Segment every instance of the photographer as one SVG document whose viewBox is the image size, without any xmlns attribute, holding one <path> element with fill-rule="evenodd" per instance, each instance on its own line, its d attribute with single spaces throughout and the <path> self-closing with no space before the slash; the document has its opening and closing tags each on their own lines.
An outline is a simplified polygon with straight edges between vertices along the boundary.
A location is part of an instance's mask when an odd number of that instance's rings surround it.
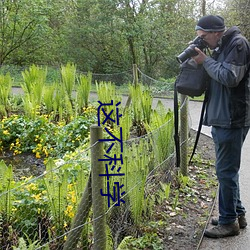
<svg viewBox="0 0 250 250">
<path fill-rule="evenodd" d="M 204 118 L 204 125 L 212 126 L 212 135 L 215 146 L 216 158 L 216 172 L 219 183 L 219 218 L 212 219 L 213 227 L 204 231 L 207 237 L 217 238 L 238 235 L 241 228 L 245 228 L 247 224 L 245 216 L 246 211 L 242 204 L 240 199 L 239 182 L 239 174 L 242 146 L 249 129 L 250 123 L 250 81 L 249 77 L 250 49 L 248 41 L 241 34 L 240 30 L 235 26 L 225 31 L 224 19 L 219 16 L 209 15 L 201 18 L 198 22 L 195 28 L 197 35 L 205 40 L 208 46 L 213 52 L 211 57 L 204 54 L 199 48 L 194 48 L 199 55 L 191 57 L 199 64 L 202 64 L 210 77 L 211 78 L 208 89 L 208 98 L 205 117 Z"/>
</svg>

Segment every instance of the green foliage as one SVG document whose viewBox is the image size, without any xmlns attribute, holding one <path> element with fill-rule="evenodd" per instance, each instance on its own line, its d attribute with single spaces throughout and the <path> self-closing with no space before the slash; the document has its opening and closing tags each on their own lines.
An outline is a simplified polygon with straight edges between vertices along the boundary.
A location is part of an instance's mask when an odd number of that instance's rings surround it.
<svg viewBox="0 0 250 250">
<path fill-rule="evenodd" d="M 39 114 L 39 110 L 41 105 L 43 95 L 43 91 L 46 80 L 47 70 L 46 68 L 44 69 L 34 65 L 32 65 L 29 69 L 22 72 L 22 74 L 24 81 L 21 85 L 23 90 L 24 90 L 24 96 L 23 100 L 24 104 L 24 110 L 27 116 L 34 118 L 37 114 L 37 111 Z"/>
<path fill-rule="evenodd" d="M 168 155 L 169 156 L 173 149 L 174 145 L 173 138 L 172 138 L 174 126 L 173 117 L 173 112 L 169 110 L 167 112 L 163 104 L 159 101 L 155 110 L 152 111 L 151 118 L 151 122 L 144 125 L 148 133 L 152 132 L 151 137 L 156 161 L 161 162 L 162 162 L 167 159 Z"/>
<path fill-rule="evenodd" d="M 136 124 L 140 124 L 144 122 L 146 123 L 150 123 L 151 112 L 152 108 L 152 97 L 151 93 L 149 89 L 144 89 L 144 86 L 141 84 L 138 84 L 134 85 L 129 85 L 130 94 L 132 102 L 132 107 L 134 118 L 135 125 Z"/>
<path fill-rule="evenodd" d="M 76 100 L 77 106 L 79 111 L 78 112 L 82 110 L 83 108 L 87 108 L 88 106 L 90 90 L 91 90 L 92 76 L 92 75 L 89 71 L 87 75 L 80 74 L 78 81 L 79 83 L 77 87 L 77 95 Z"/>
<path fill-rule="evenodd" d="M 103 82 L 97 83 L 96 81 L 96 86 L 98 98 L 98 102 L 99 100 L 105 106 L 101 107 L 104 108 L 105 112 L 109 115 L 111 114 L 111 116 L 110 117 L 116 121 L 115 112 L 112 111 L 117 109 L 116 104 L 118 104 L 122 99 L 116 92 L 116 85 L 111 82 Z M 113 122 L 108 121 L 109 126 L 113 126 Z M 121 109 L 121 106 L 117 108 Z M 109 105 L 105 105 L 106 104 L 110 104 Z"/>
<path fill-rule="evenodd" d="M 13 187 L 14 182 L 12 166 L 10 165 L 9 164 L 8 168 L 2 159 L 0 162 L 0 214 L 4 215 L 5 217 L 6 222 L 9 222 L 12 212 L 13 200 L 13 196 L 11 192 L 10 191 Z"/>
<path fill-rule="evenodd" d="M 91 71 L 101 73 L 121 72 L 130 68 L 132 63 L 138 64 L 143 71 L 148 75 L 155 78 L 164 77 L 174 77 L 178 72 L 178 64 L 175 58 L 187 45 L 188 41 L 192 40 L 195 35 L 194 27 L 198 16 L 205 14 L 196 10 L 197 1 L 163 0 L 131 2 L 127 4 L 122 2 L 118 4 L 114 1 L 104 0 L 106 1 L 93 0 L 69 1 L 65 0 L 57 1 L 33 1 L 23 0 L 14 2 L 4 1 L 0 4 L 3 11 L 3 17 L 1 21 L 2 47 L 3 47 L 0 59 L 0 64 L 9 63 L 21 65 L 30 65 L 34 63 L 56 65 L 70 61 L 78 65 L 81 71 Z M 237 23 L 244 23 L 244 19 L 247 19 L 247 11 L 239 5 L 245 4 L 241 2 L 237 4 L 230 1 L 221 10 L 219 5 L 209 3 L 205 6 L 208 13 L 224 13 L 228 18 L 233 16 Z M 228 9 L 232 5 L 236 7 Z M 64 10 L 67 5 L 67 11 Z"/>
<path fill-rule="evenodd" d="M 138 238 L 134 238 L 131 236 L 125 237 L 118 247 L 117 250 L 129 250 L 144 249 L 163 250 L 163 243 L 162 241 L 156 233 L 145 233 L 144 235 Z"/>
<path fill-rule="evenodd" d="M 67 63 L 66 66 L 61 66 L 61 73 L 62 81 L 62 85 L 65 90 L 67 95 L 70 100 L 72 99 L 72 92 L 74 88 L 76 79 L 76 65 L 69 63 Z"/>
<path fill-rule="evenodd" d="M 28 237 L 30 236 L 25 235 L 26 237 L 24 238 L 27 238 L 27 243 L 23 237 L 20 237 L 18 240 L 18 246 L 13 246 L 13 250 L 34 250 L 39 248 L 40 246 L 40 242 L 38 241 L 34 241 L 34 242 Z M 49 249 L 48 245 L 47 247 L 43 247 L 44 250 L 49 250 Z"/>
<path fill-rule="evenodd" d="M 37 225 L 40 224 L 42 219 L 49 218 L 48 214 L 49 214 L 48 198 L 46 194 L 45 188 L 41 180 L 36 181 L 32 180 L 32 176 L 26 178 L 24 177 L 15 184 L 16 189 L 11 191 L 15 199 L 13 205 L 13 211 L 14 211 L 12 216 L 14 220 L 13 226 L 17 230 L 22 227 L 22 232 L 19 234 L 24 237 L 28 235 L 30 240 L 35 240 L 38 233 L 38 229 Z"/>
<path fill-rule="evenodd" d="M 160 197 L 158 198 L 159 200 L 160 205 L 164 200 L 168 200 L 171 192 L 171 182 L 169 183 L 164 183 L 160 182 L 160 188 L 157 193 L 158 196 Z"/>
<path fill-rule="evenodd" d="M 10 74 L 8 73 L 5 75 L 0 75 L 0 116 L 7 116 L 7 115 L 9 108 L 9 103 L 8 99 L 11 93 L 12 80 Z"/>
<path fill-rule="evenodd" d="M 130 208 L 135 224 L 135 225 L 139 225 L 142 219 L 142 214 L 145 208 L 144 203 L 145 202 L 144 195 L 146 180 L 149 169 L 149 164 L 152 158 L 152 156 L 149 150 L 149 146 L 147 140 L 140 139 L 142 140 L 135 142 L 131 145 L 127 145 L 123 152 L 124 158 L 124 163 L 122 168 L 125 175 L 124 179 L 120 178 L 119 180 L 124 184 L 124 190 L 126 190 L 128 196 L 128 200 Z"/>
<path fill-rule="evenodd" d="M 57 171 L 53 170 L 57 167 L 56 166 L 53 160 L 51 159 L 47 162 L 46 167 L 46 178 L 44 178 L 44 183 L 48 194 L 49 204 L 50 210 L 53 217 L 53 219 L 56 223 L 55 227 L 56 225 L 57 230 L 61 228 L 63 228 L 64 218 L 64 212 L 66 209 L 67 205 L 68 179 L 66 172 Z"/>
<path fill-rule="evenodd" d="M 15 155 L 26 151 L 35 153 L 37 158 L 45 157 L 47 161 L 44 178 L 36 183 L 29 183 L 29 180 L 22 183 L 25 187 L 13 193 L 16 199 L 14 203 L 15 211 L 14 217 L 17 222 L 16 227 L 22 228 L 29 224 L 29 229 L 23 229 L 23 239 L 26 233 L 36 243 L 37 231 L 37 218 L 43 217 L 56 227 L 49 227 L 50 235 L 57 236 L 62 235 L 69 228 L 76 209 L 78 200 L 85 186 L 89 172 L 89 156 L 81 150 L 86 146 L 89 140 L 89 126 L 96 122 L 97 110 L 91 106 L 84 108 L 81 116 L 74 110 L 76 103 L 69 98 L 73 97 L 69 93 L 73 91 L 73 85 L 69 84 L 75 76 L 75 67 L 64 73 L 64 84 L 55 83 L 46 93 L 49 97 L 47 99 L 43 97 L 40 106 L 40 112 L 50 111 L 51 113 L 42 116 L 37 114 L 34 118 L 26 115 L 15 115 L 2 119 L 0 123 L 0 146 L 3 151 L 11 149 Z M 145 196 L 146 182 L 150 167 L 156 162 L 167 158 L 171 151 L 171 147 L 166 147 L 166 141 L 171 141 L 172 129 L 172 113 L 164 110 L 162 104 L 158 104 L 156 112 L 151 110 L 152 96 L 148 90 L 142 90 L 142 86 L 138 85 L 133 91 L 133 99 L 134 107 L 133 112 L 128 108 L 123 114 L 121 110 L 120 126 L 115 125 L 108 127 L 117 137 L 121 127 L 123 131 L 124 149 L 123 155 L 124 163 L 121 170 L 126 174 L 121 177 L 114 176 L 110 177 L 110 186 L 114 187 L 115 182 L 125 185 L 122 191 L 126 191 L 126 197 L 124 197 L 129 208 L 129 212 L 135 227 L 139 227 L 148 212 Z M 117 95 L 114 84 L 102 82 L 96 85 L 99 99 L 104 104 L 109 103 L 113 99 L 113 105 L 105 107 L 107 115 L 117 108 L 116 104 L 122 99 Z M 133 119 L 136 112 L 142 126 L 148 126 L 149 136 L 142 138 L 130 140 Z M 156 235 L 152 238 L 146 235 L 144 239 L 136 240 L 135 249 L 146 247 L 149 240 L 155 243 L 155 247 L 160 250 Z M 24 76 L 26 83 L 35 82 L 37 68 L 33 67 L 29 71 L 25 71 Z M 32 84 L 26 84 L 24 88 L 26 92 L 31 94 Z M 63 157 L 63 160 L 54 162 L 49 156 Z M 114 145 L 114 151 L 118 156 L 120 147 Z M 167 199 L 170 191 L 166 187 L 164 191 Z M 81 88 L 88 93 L 90 85 Z M 63 243 L 63 238 L 57 242 L 61 247 Z M 60 122 L 57 123 L 56 115 L 58 115 Z M 164 131 L 158 128 L 164 127 Z M 91 81 L 89 77 L 87 84 Z M 141 104 L 140 108 L 136 102 Z M 53 99 L 53 104 L 49 99 Z"/>
<path fill-rule="evenodd" d="M 56 86 L 54 83 L 53 85 L 47 86 L 46 87 L 44 90 L 44 92 L 43 101 L 45 106 L 46 112 L 47 113 L 49 114 L 52 113 L 54 106 L 54 95 Z"/>
<path fill-rule="evenodd" d="M 37 116 L 35 120 L 24 116 L 18 116 L 14 115 L 8 118 L 5 118 L 0 121 L 0 147 L 1 151 L 12 150 L 14 155 L 24 152 L 33 152 L 37 158 L 63 155 L 65 152 L 73 150 L 88 140 L 89 130 L 91 125 L 96 122 L 96 110 L 90 107 L 82 114 L 84 115 L 78 117 L 67 124 L 64 122 L 56 124 L 50 121 L 50 116 Z"/>
</svg>

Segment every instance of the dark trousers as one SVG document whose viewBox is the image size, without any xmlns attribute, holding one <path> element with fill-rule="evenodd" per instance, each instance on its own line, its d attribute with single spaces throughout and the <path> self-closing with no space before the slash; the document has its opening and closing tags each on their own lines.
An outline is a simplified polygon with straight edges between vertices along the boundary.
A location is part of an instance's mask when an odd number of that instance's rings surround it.
<svg viewBox="0 0 250 250">
<path fill-rule="evenodd" d="M 240 128 L 232 129 L 227 129 L 219 127 L 212 127 L 212 136 L 215 144 L 216 162 L 216 172 L 219 183 L 219 224 L 229 224 L 234 222 L 238 216 L 245 213 L 245 209 L 242 204 L 240 199 L 239 178 L 239 173 L 241 158 L 241 154 L 242 146 L 248 132 L 249 127 Z"/>
</svg>

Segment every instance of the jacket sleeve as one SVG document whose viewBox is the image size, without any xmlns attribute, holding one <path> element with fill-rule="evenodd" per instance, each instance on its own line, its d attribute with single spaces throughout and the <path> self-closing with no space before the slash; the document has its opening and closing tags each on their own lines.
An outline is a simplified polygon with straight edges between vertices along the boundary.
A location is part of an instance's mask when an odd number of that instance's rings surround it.
<svg viewBox="0 0 250 250">
<path fill-rule="evenodd" d="M 246 41 L 242 38 L 237 38 L 239 39 L 235 39 L 227 49 L 227 54 L 226 52 L 223 59 L 219 57 L 217 61 L 210 57 L 207 57 L 204 62 L 203 65 L 208 74 L 212 78 L 217 82 L 228 87 L 237 87 L 240 82 L 243 78 L 247 71 L 249 66 L 249 61 L 250 57 L 249 52 L 249 47 Z M 222 62 L 219 60 L 223 60 Z"/>
</svg>

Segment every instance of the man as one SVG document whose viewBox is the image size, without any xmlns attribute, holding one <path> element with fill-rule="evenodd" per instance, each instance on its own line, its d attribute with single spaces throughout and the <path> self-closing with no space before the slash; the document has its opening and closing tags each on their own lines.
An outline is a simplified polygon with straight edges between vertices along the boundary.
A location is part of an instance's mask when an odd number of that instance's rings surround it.
<svg viewBox="0 0 250 250">
<path fill-rule="evenodd" d="M 198 55 L 192 58 L 199 64 L 203 64 L 204 67 L 211 79 L 208 89 L 208 99 L 204 121 L 204 125 L 212 126 L 212 136 L 215 144 L 216 160 L 216 172 L 219 183 L 219 218 L 212 220 L 213 227 L 205 231 L 206 237 L 218 238 L 235 235 L 239 235 L 239 228 L 245 228 L 247 224 L 245 216 L 246 211 L 241 202 L 239 188 L 239 174 L 242 146 L 249 129 L 250 123 L 250 79 L 249 75 L 250 53 L 250 47 L 248 42 L 237 27 L 233 27 L 227 30 L 225 29 L 224 20 L 221 16 L 208 15 L 201 18 L 198 22 L 195 28 L 197 35 L 204 39 L 208 46 L 213 52 L 211 57 L 207 56 L 197 48 Z"/>
</svg>

